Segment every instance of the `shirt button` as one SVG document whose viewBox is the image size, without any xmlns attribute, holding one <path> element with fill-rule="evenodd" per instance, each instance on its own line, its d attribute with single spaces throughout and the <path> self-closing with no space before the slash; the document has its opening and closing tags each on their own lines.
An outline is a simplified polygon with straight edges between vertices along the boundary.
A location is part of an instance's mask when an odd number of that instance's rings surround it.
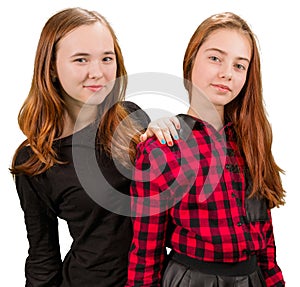
<svg viewBox="0 0 300 287">
<path fill-rule="evenodd" d="M 239 222 L 238 221 L 237 226 L 241 226 L 242 224 L 243 223 Z"/>
<path fill-rule="evenodd" d="M 230 170 L 234 173 L 239 173 L 239 167 L 237 165 L 233 165 L 232 168 L 232 170 Z"/>
<path fill-rule="evenodd" d="M 239 167 L 237 165 L 227 164 L 226 163 L 225 168 L 231 172 L 235 173 L 239 173 Z"/>
</svg>

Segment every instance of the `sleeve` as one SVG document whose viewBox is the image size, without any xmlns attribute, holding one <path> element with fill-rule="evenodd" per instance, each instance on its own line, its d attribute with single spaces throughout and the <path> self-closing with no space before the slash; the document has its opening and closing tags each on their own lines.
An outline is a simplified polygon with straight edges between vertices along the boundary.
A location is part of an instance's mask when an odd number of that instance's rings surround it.
<svg viewBox="0 0 300 287">
<path fill-rule="evenodd" d="M 26 260 L 25 267 L 26 286 L 40 287 L 45 286 L 49 287 L 60 286 L 61 278 L 61 265 L 62 265 L 59 245 L 58 228 L 58 223 L 56 215 L 48 207 L 38 196 L 33 183 L 32 178 L 22 174 L 16 176 L 16 186 L 22 208 L 24 212 L 25 223 L 27 232 L 27 236 L 29 244 L 28 256 Z"/>
<path fill-rule="evenodd" d="M 158 148 L 143 148 L 145 143 L 140 143 L 138 147 L 135 170 L 131 186 L 132 206 L 133 238 L 129 254 L 128 281 L 126 287 L 136 286 L 143 287 L 157 287 L 161 286 L 161 278 L 166 252 L 166 235 L 168 220 L 168 200 L 170 195 L 167 194 L 170 183 L 175 174 L 178 166 L 174 160 L 172 153 L 166 149 L 165 152 Z M 159 144 L 156 140 L 152 139 L 158 146 Z M 146 146 L 151 139 L 145 142 Z"/>
<path fill-rule="evenodd" d="M 260 267 L 266 282 L 266 287 L 280 287 L 285 286 L 285 284 L 281 270 L 276 261 L 276 249 L 273 230 L 272 220 L 271 216 L 271 212 L 272 211 L 268 210 L 270 220 L 265 223 L 265 231 L 267 244 L 266 248 L 260 251 L 258 255 L 258 263 Z"/>
</svg>

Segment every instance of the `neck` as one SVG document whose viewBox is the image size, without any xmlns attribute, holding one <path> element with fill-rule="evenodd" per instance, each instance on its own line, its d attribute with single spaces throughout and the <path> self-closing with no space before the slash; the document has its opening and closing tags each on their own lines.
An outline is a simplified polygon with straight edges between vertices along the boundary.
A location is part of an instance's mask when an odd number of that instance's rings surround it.
<svg viewBox="0 0 300 287">
<path fill-rule="evenodd" d="M 191 91 L 190 98 L 191 100 L 189 109 L 187 113 L 192 116 L 200 119 L 211 124 L 218 132 L 224 125 L 224 106 L 220 106 L 220 105 L 217 106 L 212 103 L 205 95 L 202 91 L 195 86 L 193 86 Z"/>
<path fill-rule="evenodd" d="M 69 135 L 71 135 L 87 126 L 96 120 L 97 112 L 98 111 L 97 106 L 83 106 L 83 107 L 76 109 L 71 109 L 67 108 L 64 115 L 64 128 L 61 137 L 65 137 Z"/>
<path fill-rule="evenodd" d="M 217 131 L 221 130 L 224 125 L 224 109 L 223 107 L 217 108 L 213 105 L 211 103 L 207 104 L 205 103 L 201 103 L 201 105 L 198 105 L 194 106 L 192 102 L 187 112 L 188 115 L 195 117 L 204 121 L 208 123 L 214 127 Z"/>
<path fill-rule="evenodd" d="M 96 120 L 97 115 L 98 111 L 98 105 L 89 105 L 75 99 L 71 97 L 64 93 L 63 94 L 66 108 L 64 116 L 64 125 L 63 132 L 61 137 L 64 137 L 73 134 L 78 131 L 85 127 L 91 123 Z"/>
</svg>

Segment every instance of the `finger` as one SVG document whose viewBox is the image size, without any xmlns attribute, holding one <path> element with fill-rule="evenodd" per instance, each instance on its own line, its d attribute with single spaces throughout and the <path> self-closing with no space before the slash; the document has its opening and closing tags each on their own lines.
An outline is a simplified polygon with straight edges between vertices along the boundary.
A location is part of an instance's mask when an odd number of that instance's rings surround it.
<svg viewBox="0 0 300 287">
<path fill-rule="evenodd" d="M 173 144 L 173 140 L 170 130 L 170 128 L 168 127 L 164 128 L 161 129 L 163 130 L 161 130 L 165 140 L 168 146 L 173 146 L 174 142 Z M 175 131 L 176 133 L 176 128 L 175 130 L 174 126 L 172 126 Z"/>
<path fill-rule="evenodd" d="M 181 128 L 179 119 L 175 116 L 171 117 L 169 119 L 174 125 L 177 130 L 179 130 Z"/>
<path fill-rule="evenodd" d="M 148 127 L 144 134 L 141 135 L 140 138 L 141 141 L 144 141 L 153 136 L 157 136 L 155 137 L 162 143 L 160 144 L 165 144 L 166 142 L 161 129 L 158 125 L 153 125 L 155 124 L 151 122 L 148 126 Z"/>
<path fill-rule="evenodd" d="M 161 129 L 157 129 L 159 130 L 155 130 L 154 133 L 154 134 L 160 142 L 160 143 L 164 145 L 165 143 L 166 145 L 166 140 L 164 135 Z"/>
<path fill-rule="evenodd" d="M 173 140 L 171 134 L 170 129 L 173 129 L 176 133 L 176 130 L 173 124 L 170 124 L 170 128 L 167 124 L 171 123 L 169 122 L 171 121 L 167 120 L 166 124 L 162 118 L 157 124 L 157 126 L 158 128 L 153 130 L 154 133 L 157 138 L 160 139 L 161 142 L 164 142 L 171 146 L 173 145 Z"/>
<path fill-rule="evenodd" d="M 146 141 L 147 137 L 147 135 L 148 134 L 144 133 L 140 135 L 140 141 L 142 142 Z"/>
<path fill-rule="evenodd" d="M 140 141 L 142 141 L 142 142 L 147 140 L 149 138 L 153 136 L 155 134 L 150 130 L 152 129 L 147 128 L 147 129 L 143 134 L 142 133 L 140 137 Z"/>
<path fill-rule="evenodd" d="M 169 118 L 164 119 L 164 127 L 167 127 L 169 131 L 170 135 L 171 133 L 172 139 L 170 140 L 178 140 L 179 138 L 179 136 L 177 130 L 178 125 L 180 130 L 180 124 L 179 120 L 175 117 L 171 117 Z"/>
<path fill-rule="evenodd" d="M 173 122 L 169 119 L 167 123 L 166 122 L 166 126 L 170 135 L 173 138 L 171 139 L 178 140 L 179 138 L 178 133 L 176 128 Z M 167 136 L 167 131 L 165 132 L 166 134 Z"/>
</svg>

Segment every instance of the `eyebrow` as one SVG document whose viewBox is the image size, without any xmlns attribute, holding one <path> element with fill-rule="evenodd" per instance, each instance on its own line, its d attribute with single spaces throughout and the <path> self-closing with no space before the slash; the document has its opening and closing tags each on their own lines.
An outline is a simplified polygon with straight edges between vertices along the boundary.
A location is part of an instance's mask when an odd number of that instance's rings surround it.
<svg viewBox="0 0 300 287">
<path fill-rule="evenodd" d="M 83 57 L 90 56 L 90 54 L 88 53 L 78 52 L 70 56 L 70 58 L 79 57 Z M 106 55 L 115 55 L 115 52 L 111 51 L 107 51 L 102 54 Z"/>
<path fill-rule="evenodd" d="M 228 54 L 224 51 L 220 49 L 216 48 L 209 48 L 205 50 L 205 52 L 212 51 L 216 51 L 224 55 L 226 55 Z M 250 62 L 250 60 L 248 58 L 242 57 L 237 57 L 238 60 L 244 60 L 248 62 L 249 64 Z"/>
</svg>

